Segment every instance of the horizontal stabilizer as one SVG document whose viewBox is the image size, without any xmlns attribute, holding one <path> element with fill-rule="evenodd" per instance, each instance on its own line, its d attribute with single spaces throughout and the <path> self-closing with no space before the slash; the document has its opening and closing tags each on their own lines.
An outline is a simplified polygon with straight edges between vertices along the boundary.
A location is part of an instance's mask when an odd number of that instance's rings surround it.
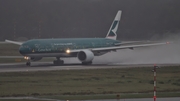
<svg viewBox="0 0 180 101">
<path fill-rule="evenodd" d="M 5 40 L 5 42 L 14 44 L 18 45 L 22 45 L 24 43 L 20 42 L 8 40 Z"/>
</svg>

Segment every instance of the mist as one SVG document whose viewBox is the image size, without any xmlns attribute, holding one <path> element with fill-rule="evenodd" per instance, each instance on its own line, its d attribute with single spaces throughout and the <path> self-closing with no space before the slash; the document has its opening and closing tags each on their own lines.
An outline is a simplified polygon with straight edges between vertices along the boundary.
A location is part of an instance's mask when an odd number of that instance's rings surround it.
<svg viewBox="0 0 180 101">
<path fill-rule="evenodd" d="M 95 57 L 94 62 L 95 63 L 99 62 L 102 63 L 110 63 L 127 64 L 176 64 L 180 63 L 180 45 L 179 47 L 180 42 L 180 40 L 179 42 L 180 36 L 178 35 L 169 35 L 160 40 L 160 42 L 164 42 L 168 41 L 173 43 L 165 45 L 158 46 L 142 47 L 138 48 L 134 48 L 134 50 L 127 49 L 117 50 L 117 52 L 111 52 L 99 57 Z"/>
</svg>

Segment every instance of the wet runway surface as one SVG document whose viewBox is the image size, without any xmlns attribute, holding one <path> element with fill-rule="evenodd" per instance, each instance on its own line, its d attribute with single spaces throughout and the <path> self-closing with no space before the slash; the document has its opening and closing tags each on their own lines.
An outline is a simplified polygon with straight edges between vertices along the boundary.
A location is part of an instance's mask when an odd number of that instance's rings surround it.
<svg viewBox="0 0 180 101">
<path fill-rule="evenodd" d="M 138 98 L 134 99 L 109 99 L 95 100 L 65 100 L 68 101 L 154 101 L 154 99 L 152 98 Z M 3 97 L 5 98 L 0 98 L 1 99 L 7 99 L 5 100 L 12 99 L 25 99 L 40 100 L 55 101 L 66 101 L 64 100 L 50 99 L 42 98 L 28 97 Z M 180 97 L 173 97 L 171 98 L 157 98 L 156 101 L 180 101 Z"/>
<path fill-rule="evenodd" d="M 101 63 L 89 65 L 82 65 L 79 63 L 72 63 L 66 64 L 62 66 L 55 66 L 50 62 L 36 62 L 31 66 L 30 67 L 25 65 L 25 63 L 16 63 L 4 64 L 0 64 L 0 72 L 12 72 L 29 71 L 40 71 L 57 70 L 71 70 L 88 69 L 97 69 L 114 68 L 127 68 L 144 67 L 152 67 L 155 65 L 153 64 L 127 64 L 113 63 L 101 64 Z M 180 64 L 157 64 L 157 66 L 179 66 Z"/>
<path fill-rule="evenodd" d="M 152 98 L 141 98 L 139 99 L 118 99 L 120 100 L 116 99 L 112 99 L 102 100 L 82 100 L 85 101 L 154 101 L 154 99 Z M 176 98 L 157 98 L 156 101 L 180 101 L 180 98 L 178 97 Z"/>
</svg>

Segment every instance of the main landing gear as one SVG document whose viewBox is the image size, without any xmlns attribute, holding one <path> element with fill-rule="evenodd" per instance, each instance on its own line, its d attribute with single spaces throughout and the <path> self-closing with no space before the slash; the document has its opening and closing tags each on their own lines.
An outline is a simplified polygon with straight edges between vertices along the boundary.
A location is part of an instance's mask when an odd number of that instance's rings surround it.
<svg viewBox="0 0 180 101">
<path fill-rule="evenodd" d="M 54 60 L 53 63 L 55 65 L 63 65 L 64 63 L 64 61 L 59 58 L 61 57 L 56 57 L 57 60 Z"/>
</svg>

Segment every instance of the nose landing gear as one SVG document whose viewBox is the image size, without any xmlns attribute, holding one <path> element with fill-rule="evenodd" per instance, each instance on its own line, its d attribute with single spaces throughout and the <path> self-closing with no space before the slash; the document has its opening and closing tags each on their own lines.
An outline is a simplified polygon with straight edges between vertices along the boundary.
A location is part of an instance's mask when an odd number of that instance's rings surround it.
<svg viewBox="0 0 180 101">
<path fill-rule="evenodd" d="M 26 66 L 31 66 L 31 62 L 29 60 L 27 63 L 26 61 Z"/>
<path fill-rule="evenodd" d="M 27 60 L 26 65 L 27 66 L 31 66 L 31 62 L 30 57 L 26 57 L 25 55 L 24 59 Z"/>
</svg>

